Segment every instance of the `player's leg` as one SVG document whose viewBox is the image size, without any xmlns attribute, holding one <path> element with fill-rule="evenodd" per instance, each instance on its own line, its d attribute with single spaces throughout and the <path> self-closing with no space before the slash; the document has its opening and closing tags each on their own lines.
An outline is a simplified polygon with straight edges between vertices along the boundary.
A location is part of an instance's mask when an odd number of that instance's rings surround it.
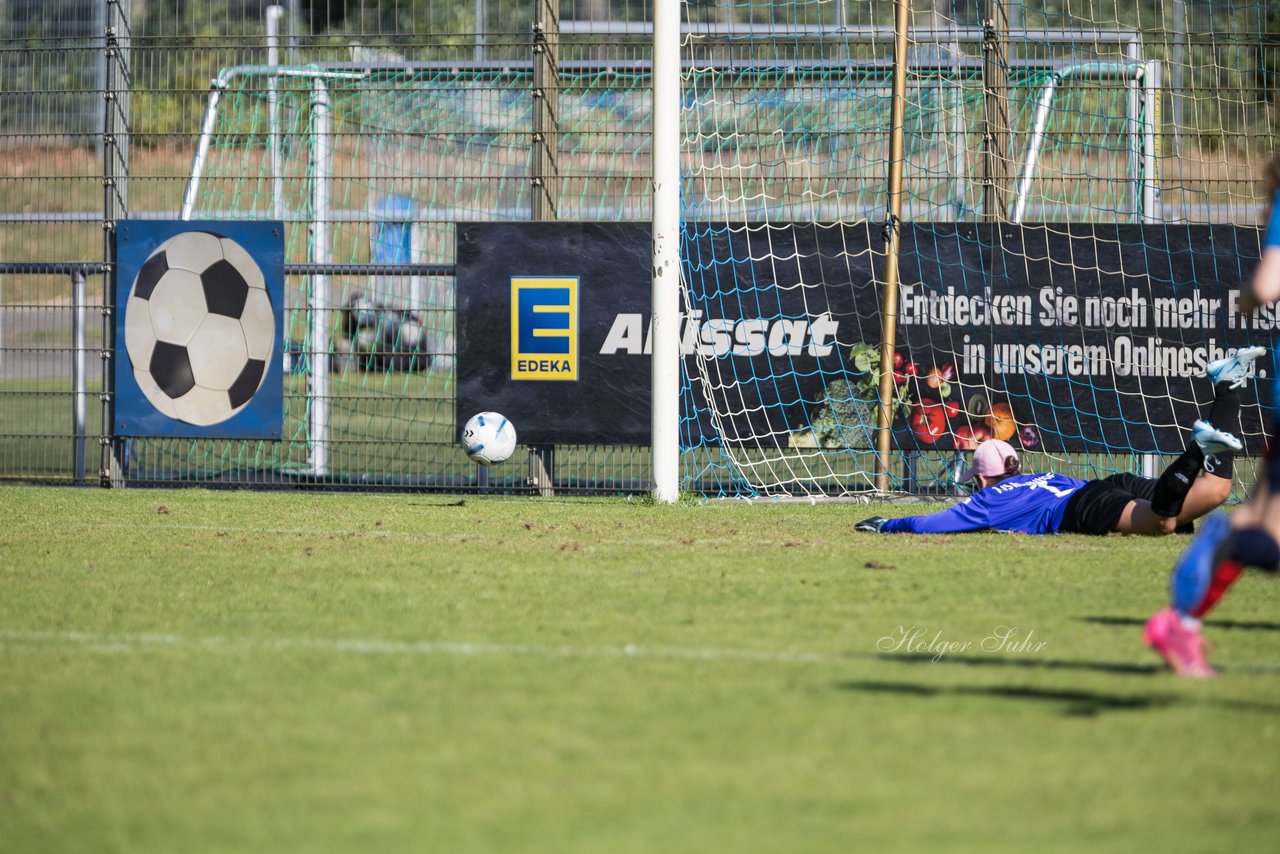
<svg viewBox="0 0 1280 854">
<path fill-rule="evenodd" d="M 1243 445 L 1232 435 L 1198 421 L 1186 451 L 1169 465 L 1156 481 L 1135 478 L 1132 485 L 1134 500 L 1126 507 L 1117 524 L 1116 531 L 1123 534 L 1160 535 L 1173 533 L 1177 526 L 1203 515 L 1226 500 L 1230 493 L 1231 479 L 1217 475 L 1199 476 L 1205 461 L 1212 456 L 1219 471 L 1233 472 L 1234 455 Z"/>
<path fill-rule="evenodd" d="M 1211 539 L 1196 550 L 1191 547 L 1175 567 L 1171 583 L 1174 610 L 1195 619 L 1201 618 L 1213 608 L 1244 570 L 1252 566 L 1272 573 L 1280 569 L 1280 454 L 1276 444 L 1280 431 L 1280 407 L 1273 407 L 1272 422 L 1262 467 L 1254 493 L 1246 503 L 1224 523 L 1216 524 L 1216 543 Z"/>
<path fill-rule="evenodd" d="M 1176 487 L 1170 491 L 1168 483 L 1157 482 L 1151 501 L 1154 515 L 1164 515 L 1155 509 L 1164 506 L 1169 511 L 1177 507 L 1177 527 L 1188 526 L 1192 522 L 1222 505 L 1230 496 L 1233 485 L 1235 455 L 1243 447 L 1236 437 L 1238 425 L 1234 431 L 1218 430 L 1212 423 L 1201 420 L 1194 423 L 1192 445 L 1200 450 L 1202 471 L 1182 497 L 1181 506 L 1176 502 L 1181 492 L 1181 478 L 1174 481 Z M 1226 407 L 1233 415 L 1219 415 L 1223 423 L 1239 423 L 1237 399 L 1233 405 Z M 1235 399 L 1236 393 L 1230 392 L 1229 396 Z"/>
<path fill-rule="evenodd" d="M 1134 488 L 1135 501 L 1122 515 L 1117 528 L 1119 533 L 1153 535 L 1167 534 L 1220 506 L 1230 495 L 1234 473 L 1234 456 L 1244 447 L 1235 435 L 1239 433 L 1240 389 L 1245 386 L 1254 361 L 1266 351 L 1262 347 L 1243 348 L 1232 356 L 1210 363 L 1206 371 L 1214 383 L 1214 399 L 1205 419 L 1196 420 L 1192 428 L 1192 440 L 1184 451 L 1150 487 Z"/>
<path fill-rule="evenodd" d="M 1231 524 L 1244 515 L 1219 513 L 1209 517 L 1177 562 L 1171 578 L 1171 606 L 1157 613 L 1147 622 L 1143 641 L 1158 652 L 1178 675 L 1203 678 L 1215 675 L 1204 654 L 1201 621 L 1218 603 L 1247 567 L 1252 566 L 1273 572 L 1280 568 L 1280 547 L 1277 535 L 1280 531 L 1280 503 L 1268 489 L 1250 501 L 1263 508 L 1264 525 L 1256 525 L 1249 520 L 1243 527 Z"/>
<path fill-rule="evenodd" d="M 1222 504 L 1230 495 L 1234 474 L 1234 457 L 1241 447 L 1236 438 L 1240 431 L 1240 389 L 1244 387 L 1255 360 L 1266 351 L 1261 346 L 1242 349 L 1232 356 L 1210 363 L 1206 372 L 1214 382 L 1215 397 L 1206 418 L 1193 424 L 1193 441 L 1204 453 L 1202 464 L 1203 473 L 1187 494 L 1179 514 L 1179 523 L 1184 524 L 1204 515 Z"/>
<path fill-rule="evenodd" d="M 1223 512 L 1208 517 L 1178 560 L 1171 577 L 1171 605 L 1154 614 L 1144 628 L 1143 642 L 1159 654 L 1178 676 L 1206 678 L 1216 675 L 1206 659 L 1200 619 L 1190 613 L 1204 600 L 1211 582 L 1219 550 L 1231 532 L 1229 516 Z"/>
<path fill-rule="evenodd" d="M 1172 603 L 1177 613 L 1199 620 L 1209 613 L 1246 568 L 1252 567 L 1273 573 L 1280 569 L 1280 496 L 1276 493 L 1280 482 L 1280 466 L 1272 466 L 1274 443 L 1272 439 L 1265 456 L 1265 463 L 1270 471 L 1246 505 L 1229 517 L 1223 514 L 1212 517 L 1213 531 L 1208 530 L 1209 523 L 1176 564 L 1171 581 Z"/>
<path fill-rule="evenodd" d="M 1240 433 L 1240 391 L 1245 385 L 1255 360 L 1266 352 L 1261 346 L 1240 349 L 1233 356 L 1211 362 L 1205 371 L 1214 383 L 1214 399 L 1205 419 L 1196 421 L 1192 429 L 1193 441 L 1204 453 L 1202 464 L 1203 473 L 1188 493 L 1179 516 L 1180 523 L 1185 523 L 1204 515 L 1220 505 L 1229 497 L 1233 482 L 1235 453 L 1243 448 L 1237 438 Z"/>
<path fill-rule="evenodd" d="M 1144 633 L 1144 642 L 1158 652 L 1179 676 L 1206 677 L 1215 675 L 1204 654 L 1200 621 L 1221 599 L 1247 566 L 1255 566 L 1274 572 L 1280 563 L 1280 500 L 1272 500 L 1280 496 L 1280 458 L 1276 453 L 1276 437 L 1280 431 L 1280 424 L 1274 418 L 1264 457 L 1264 468 L 1257 480 L 1253 493 L 1241 508 L 1231 515 L 1217 514 L 1209 518 L 1176 563 L 1171 579 L 1171 606 L 1151 616 Z"/>
<path fill-rule="evenodd" d="M 1178 526 L 1184 525 L 1202 517 L 1219 507 L 1230 497 L 1233 482 L 1231 478 L 1205 472 L 1195 480 L 1187 494 L 1177 518 Z"/>
</svg>

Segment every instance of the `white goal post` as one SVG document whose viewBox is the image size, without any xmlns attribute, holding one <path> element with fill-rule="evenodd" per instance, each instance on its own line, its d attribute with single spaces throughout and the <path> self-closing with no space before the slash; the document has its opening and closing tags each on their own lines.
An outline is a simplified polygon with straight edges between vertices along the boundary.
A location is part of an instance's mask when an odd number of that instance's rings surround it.
<svg viewBox="0 0 1280 854">
<path fill-rule="evenodd" d="M 652 335 L 653 341 L 651 392 L 652 420 L 652 471 L 654 499 L 664 504 L 678 500 L 680 481 L 679 423 L 680 372 L 681 276 L 680 126 L 681 101 L 680 50 L 681 0 L 655 0 L 654 15 L 653 110 L 653 225 Z"/>
</svg>

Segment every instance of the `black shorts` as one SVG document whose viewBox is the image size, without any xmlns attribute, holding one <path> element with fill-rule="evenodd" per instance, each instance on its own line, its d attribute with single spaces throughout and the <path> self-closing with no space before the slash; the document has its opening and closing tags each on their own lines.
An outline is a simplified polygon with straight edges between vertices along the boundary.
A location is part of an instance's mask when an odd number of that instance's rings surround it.
<svg viewBox="0 0 1280 854">
<path fill-rule="evenodd" d="M 1064 515 L 1058 529 L 1059 533 L 1077 533 L 1093 535 L 1105 535 L 1116 531 L 1123 511 L 1129 502 L 1140 499 L 1150 501 L 1155 493 L 1156 479 L 1125 473 L 1120 473 L 1098 480 L 1091 480 L 1073 494 L 1068 500 Z"/>
</svg>

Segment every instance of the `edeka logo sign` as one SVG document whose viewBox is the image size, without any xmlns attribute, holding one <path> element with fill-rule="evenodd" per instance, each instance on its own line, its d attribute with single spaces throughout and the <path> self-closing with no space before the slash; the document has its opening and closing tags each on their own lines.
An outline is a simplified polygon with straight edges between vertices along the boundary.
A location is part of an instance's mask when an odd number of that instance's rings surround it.
<svg viewBox="0 0 1280 854">
<path fill-rule="evenodd" d="M 577 381 L 579 377 L 579 279 L 575 277 L 511 277 L 511 379 L 539 381 Z"/>
</svg>

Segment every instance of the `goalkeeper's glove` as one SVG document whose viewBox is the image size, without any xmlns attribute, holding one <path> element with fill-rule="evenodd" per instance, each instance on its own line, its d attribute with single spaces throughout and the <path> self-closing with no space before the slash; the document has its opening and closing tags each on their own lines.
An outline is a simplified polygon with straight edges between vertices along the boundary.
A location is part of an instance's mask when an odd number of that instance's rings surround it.
<svg viewBox="0 0 1280 854">
<path fill-rule="evenodd" d="M 882 517 L 871 517 L 855 524 L 854 531 L 873 532 L 879 533 L 883 526 L 889 519 Z"/>
</svg>

